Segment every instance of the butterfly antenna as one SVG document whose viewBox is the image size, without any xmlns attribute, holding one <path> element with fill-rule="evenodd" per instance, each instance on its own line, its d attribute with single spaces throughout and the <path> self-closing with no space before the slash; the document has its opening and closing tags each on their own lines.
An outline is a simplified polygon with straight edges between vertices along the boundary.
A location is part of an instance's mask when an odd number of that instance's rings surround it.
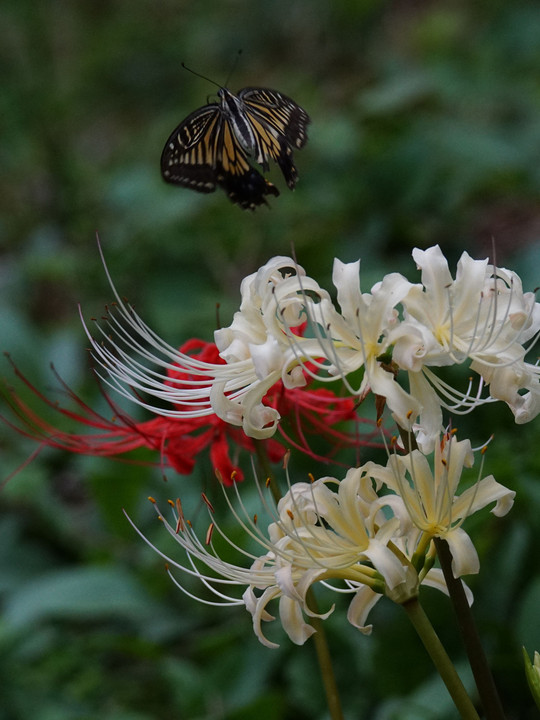
<svg viewBox="0 0 540 720">
<path fill-rule="evenodd" d="M 234 60 L 223 87 L 227 87 L 231 76 L 236 69 L 240 56 L 242 53 L 242 49 L 239 49 Z"/>
<path fill-rule="evenodd" d="M 181 65 L 184 69 L 196 76 L 209 82 L 215 85 L 220 88 L 223 87 L 213 80 L 195 71 L 190 68 L 183 62 L 182 61 Z"/>
</svg>

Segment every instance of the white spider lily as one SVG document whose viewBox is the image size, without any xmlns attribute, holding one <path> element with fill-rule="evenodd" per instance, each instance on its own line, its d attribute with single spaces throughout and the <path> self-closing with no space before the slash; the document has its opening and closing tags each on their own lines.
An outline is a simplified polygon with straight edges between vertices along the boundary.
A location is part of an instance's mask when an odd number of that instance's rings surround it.
<svg viewBox="0 0 540 720">
<path fill-rule="evenodd" d="M 87 324 L 83 322 L 87 335 L 91 342 L 93 356 L 106 373 L 97 370 L 102 381 L 125 397 L 158 415 L 175 418 L 193 418 L 216 414 L 232 424 L 242 425 L 244 414 L 242 400 L 255 392 L 263 395 L 280 377 L 279 371 L 270 373 L 262 384 L 258 378 L 251 359 L 228 364 L 208 363 L 183 353 L 160 338 L 131 308 L 119 300 L 115 307 L 108 313 L 106 326 L 97 325 L 99 336 L 94 339 Z M 272 434 L 278 419 L 276 411 L 271 408 L 264 408 L 258 423 L 272 428 L 267 433 Z M 251 436 L 258 436 L 255 430 Z"/>
<path fill-rule="evenodd" d="M 451 276 L 447 262 L 439 247 L 435 246 L 424 251 L 415 248 L 412 255 L 422 272 L 422 285 L 415 285 L 403 300 L 405 322 L 394 334 L 393 360 L 403 369 L 408 371 L 410 391 L 422 406 L 420 425 L 425 450 L 431 449 L 442 424 L 441 405 L 455 414 L 468 412 L 479 404 L 501 400 L 508 404 L 519 424 L 534 418 L 540 411 L 540 368 L 524 361 L 528 347 L 533 345 L 540 331 L 540 304 L 535 301 L 534 293 L 523 293 L 521 279 L 513 272 L 489 265 L 487 260 L 474 260 L 465 252 L 458 263 L 455 281 Z M 444 383 L 430 368 L 464 363 L 471 360 L 470 368 L 481 376 L 478 393 L 462 392 Z M 481 396 L 483 383 L 489 386 L 490 396 Z"/>
<path fill-rule="evenodd" d="M 293 262 L 287 258 L 276 258 L 249 279 L 249 291 L 242 294 L 247 299 L 230 328 L 220 332 L 220 340 L 227 338 L 228 347 L 221 355 L 227 359 L 232 348 L 237 347 L 240 330 L 243 339 L 250 337 L 246 329 L 253 307 L 258 309 L 258 328 L 264 327 L 267 334 L 254 332 L 258 345 L 244 345 L 252 356 L 272 357 L 276 367 L 281 359 L 282 380 L 290 383 L 306 374 L 326 382 L 341 380 L 351 394 L 362 397 L 369 391 L 383 398 L 397 423 L 406 430 L 415 427 L 418 441 L 427 453 L 432 450 L 443 423 L 442 408 L 458 414 L 468 412 L 478 405 L 499 400 L 507 402 L 519 423 L 529 421 L 540 412 L 540 368 L 525 361 L 528 343 L 531 347 L 540 333 L 540 304 L 535 302 L 534 293 L 524 293 L 519 277 L 511 271 L 490 266 L 487 261 L 474 261 L 465 252 L 458 264 L 456 279 L 452 280 L 447 262 L 438 246 L 425 251 L 413 250 L 413 256 L 422 272 L 422 284 L 413 285 L 397 273 L 388 274 L 367 293 L 361 293 L 359 282 L 359 262 L 345 264 L 335 259 L 333 278 L 340 310 L 335 308 L 327 294 L 298 267 L 296 273 L 272 285 L 271 268 L 279 261 L 281 270 Z M 444 382 L 431 368 L 465 363 L 481 375 L 478 391 L 473 392 L 472 384 L 463 392 Z M 272 362 L 263 363 L 256 359 L 262 383 L 265 376 L 271 383 Z M 298 336 L 292 332 L 305 318 L 311 337 Z M 365 369 L 360 384 L 355 388 L 348 378 L 360 368 Z M 399 370 L 408 372 L 408 392 L 396 380 Z M 490 395 L 481 393 L 485 384 L 489 386 Z M 403 319 L 399 316 L 398 307 L 403 307 Z M 235 360 L 243 356 L 233 353 Z"/>
<path fill-rule="evenodd" d="M 282 350 L 288 348 L 289 342 L 282 342 L 291 331 L 305 323 L 308 318 L 306 311 L 306 303 L 310 297 L 316 298 L 316 302 L 329 299 L 328 294 L 312 279 L 306 276 L 305 270 L 289 257 L 278 256 L 271 259 L 255 273 L 245 278 L 241 285 L 241 305 L 230 326 L 216 331 L 215 342 L 226 362 L 235 362 L 249 358 L 257 347 L 265 345 L 269 337 L 274 338 Z"/>
<path fill-rule="evenodd" d="M 435 536 L 447 540 L 453 557 L 452 568 L 455 577 L 479 572 L 479 559 L 471 539 L 462 527 L 464 520 L 478 510 L 490 504 L 496 503 L 491 512 L 498 517 L 505 515 L 512 507 L 515 493 L 497 482 L 492 475 L 479 479 L 474 485 L 457 495 L 464 468 L 472 467 L 474 457 L 469 440 L 457 441 L 452 434 L 445 434 L 440 442 L 436 444 L 432 469 L 425 455 L 416 449 L 404 456 L 392 455 L 385 468 L 373 463 L 366 463 L 366 473 L 378 483 L 384 484 L 402 499 L 407 513 L 401 518 L 404 535 L 408 535 L 407 518 L 423 535 L 415 540 L 421 548 Z"/>
<path fill-rule="evenodd" d="M 343 381 L 350 393 L 361 397 L 370 390 L 375 394 L 383 396 L 398 422 L 405 427 L 410 427 L 409 418 L 418 414 L 422 406 L 395 381 L 394 374 L 383 366 L 379 358 L 391 348 L 391 332 L 400 321 L 395 307 L 410 290 L 411 284 L 397 272 L 387 276 L 369 293 L 361 294 L 359 283 L 359 262 L 348 264 L 335 260 L 333 277 L 341 312 L 334 307 L 327 292 L 322 289 L 288 258 L 275 258 L 257 272 L 245 280 L 242 286 L 242 305 L 231 326 L 216 332 L 216 342 L 224 359 L 229 362 L 251 357 L 261 383 L 272 382 L 272 371 L 281 371 L 281 378 L 287 388 L 305 382 L 305 374 L 324 382 Z M 365 372 L 359 387 L 352 387 L 347 377 L 363 366 Z M 294 331 L 305 322 L 307 326 L 306 337 Z M 282 275 L 285 268 L 293 268 L 297 271 Z"/>
<path fill-rule="evenodd" d="M 414 426 L 419 444 L 429 453 L 443 425 L 442 407 L 459 414 L 487 402 L 503 400 L 511 407 L 517 422 L 526 422 L 540 413 L 540 368 L 525 361 L 526 343 L 533 344 L 540 331 L 540 305 L 531 293 L 523 293 L 518 275 L 462 255 L 454 281 L 439 247 L 413 251 L 413 256 L 422 271 L 422 285 L 413 285 L 397 272 L 387 275 L 367 293 L 360 292 L 359 263 L 334 263 L 333 278 L 340 310 L 333 305 L 328 294 L 289 257 L 275 257 L 241 283 L 242 304 L 229 327 L 215 331 L 215 341 L 224 363 L 203 362 L 173 348 L 158 337 L 116 293 L 117 303 L 99 342 L 90 336 L 95 357 L 106 371 L 105 382 L 154 413 L 174 417 L 198 417 L 214 413 L 228 423 L 241 426 L 249 437 L 266 438 L 274 433 L 280 419 L 279 412 L 263 403 L 264 394 L 280 379 L 286 388 L 302 387 L 310 376 L 322 382 L 342 382 L 350 394 L 363 398 L 370 390 L 385 401 L 398 425 L 409 430 Z M 482 378 L 476 393 L 470 384 L 465 393 L 444 382 L 432 368 L 464 363 L 467 359 Z M 408 391 L 397 382 L 400 369 L 408 374 Z M 352 375 L 363 368 L 362 379 L 353 386 Z M 482 394 L 484 384 L 489 385 L 490 395 Z"/>
<path fill-rule="evenodd" d="M 107 271 L 117 301 L 108 313 L 106 326 L 97 325 L 99 335 L 95 339 L 87 325 L 83 322 L 95 358 L 107 374 L 99 373 L 103 381 L 121 394 L 158 415 L 180 418 L 200 417 L 214 413 L 227 422 L 243 426 L 246 434 L 252 437 L 270 437 L 275 431 L 280 414 L 274 409 L 263 405 L 262 399 L 268 390 L 281 378 L 288 388 L 305 385 L 305 380 L 283 328 L 291 329 L 305 322 L 297 295 L 302 293 L 295 275 L 296 290 L 289 299 L 280 285 L 291 286 L 291 276 L 285 270 L 292 267 L 300 275 L 304 272 L 289 259 L 277 257 L 272 260 L 255 274 L 245 279 L 242 285 L 242 305 L 230 328 L 216 332 L 216 342 L 226 363 L 205 362 L 181 352 L 161 339 L 118 294 Z M 312 280 L 306 279 L 303 283 L 309 291 L 324 293 Z M 278 318 L 275 296 L 281 298 Z M 265 322 L 274 333 L 270 334 Z"/>
<path fill-rule="evenodd" d="M 410 583 L 411 565 L 400 554 L 396 555 L 387 545 L 398 530 L 399 520 L 394 517 L 387 518 L 382 512 L 387 500 L 378 498 L 369 479 L 358 468 L 349 471 L 343 481 L 327 477 L 308 483 L 295 483 L 279 502 L 272 521 L 264 533 L 255 520 L 250 518 L 239 497 L 240 513 L 230 504 L 231 510 L 246 532 L 264 550 L 262 555 L 252 554 L 229 539 L 213 519 L 205 544 L 199 539 L 192 526 L 184 517 L 179 501 L 172 503 L 173 519 L 170 523 L 157 511 L 169 533 L 177 540 L 189 557 L 189 564 L 183 564 L 163 555 L 171 566 L 198 577 L 217 599 L 216 604 L 236 605 L 243 604 L 252 615 L 254 631 L 261 642 L 269 647 L 277 647 L 263 635 L 261 622 L 273 619 L 266 608 L 271 599 L 279 598 L 279 614 L 282 625 L 293 643 L 302 644 L 315 630 L 303 620 L 303 614 L 315 616 L 306 599 L 306 592 L 313 583 L 321 582 L 337 592 L 356 593 L 364 584 L 377 593 L 392 592 L 408 580 L 410 597 L 417 594 L 417 583 Z M 245 558 L 247 567 L 222 560 L 210 536 L 217 533 Z M 220 587 L 237 586 L 243 590 L 241 597 L 230 597 Z M 327 584 L 330 580 L 341 581 L 344 585 L 333 587 Z M 326 618 L 334 610 L 333 606 L 319 617 Z M 337 486 L 337 493 L 330 489 L 331 485 Z M 355 608 L 355 618 L 362 612 Z M 184 591 L 182 583 L 174 581 Z"/>
<path fill-rule="evenodd" d="M 275 432 L 279 418 L 278 411 L 263 404 L 263 396 L 280 379 L 286 388 L 302 387 L 306 382 L 306 375 L 328 382 L 344 380 L 351 393 L 361 395 L 371 389 L 384 397 L 400 422 L 406 426 L 412 410 L 419 413 L 418 403 L 397 384 L 391 372 L 382 369 L 376 358 L 388 349 L 388 329 L 398 322 L 394 307 L 408 291 L 410 284 L 398 274 L 386 277 L 373 295 L 360 295 L 358 284 L 358 264 L 346 266 L 336 261 L 334 276 L 340 301 L 346 312 L 351 311 L 352 330 L 330 301 L 329 295 L 290 258 L 276 257 L 243 281 L 241 306 L 230 327 L 215 331 L 215 341 L 225 364 L 203 362 L 181 352 L 166 343 L 123 301 L 113 287 L 117 301 L 105 327 L 97 326 L 101 336 L 95 340 L 85 324 L 94 356 L 107 373 L 102 379 L 122 394 L 157 414 L 173 417 L 198 417 L 214 413 L 227 422 L 242 426 L 248 436 L 259 438 L 269 437 Z M 352 302 L 341 276 L 350 272 L 349 267 L 355 268 L 357 289 Z M 347 384 L 347 375 L 364 365 L 365 377 L 358 389 Z M 300 329 L 307 324 L 312 337 L 301 337 Z M 161 407 L 164 400 L 173 407 Z"/>
<path fill-rule="evenodd" d="M 432 473 L 425 457 L 418 450 L 404 457 L 391 457 L 386 468 L 372 463 L 349 470 L 342 481 L 329 477 L 293 484 L 274 510 L 270 510 L 260 489 L 261 502 L 273 518 L 266 530 L 261 529 L 260 522 L 245 509 L 236 485 L 236 507 L 223 489 L 230 509 L 250 540 L 255 541 L 260 550 L 251 552 L 241 543 L 232 542 L 215 521 L 210 503 L 211 525 L 204 542 L 200 540 L 192 525 L 184 516 L 180 502 L 170 503 L 174 517 L 169 523 L 155 506 L 166 529 L 187 554 L 188 562 L 182 563 L 164 555 L 175 583 L 191 597 L 195 597 L 172 573 L 172 567 L 198 578 L 216 599 L 211 604 L 244 605 L 252 616 L 254 632 L 262 643 L 269 647 L 277 647 L 262 632 L 262 622 L 275 619 L 267 610 L 270 600 L 279 599 L 279 619 L 290 639 L 300 645 L 315 631 L 303 618 L 317 615 L 310 607 L 307 592 L 313 584 L 319 583 L 329 590 L 352 595 L 347 614 L 349 622 L 364 633 L 372 631 L 366 620 L 372 607 L 384 594 L 398 604 L 417 596 L 421 583 L 448 592 L 441 571 L 432 567 L 435 559 L 432 538 L 441 537 L 447 540 L 453 555 L 453 570 L 456 577 L 478 571 L 478 558 L 472 542 L 461 526 L 465 518 L 492 502 L 496 503 L 493 512 L 499 516 L 509 511 L 515 494 L 501 486 L 490 475 L 457 496 L 457 491 L 463 468 L 472 462 L 470 442 L 450 441 L 446 438 L 435 455 L 435 469 Z M 216 534 L 245 560 L 238 565 L 223 558 L 212 538 Z M 333 606 L 317 617 L 325 618 L 335 610 Z M 378 495 L 383 484 L 392 492 Z M 234 587 L 240 588 L 234 596 L 227 592 Z"/>
<path fill-rule="evenodd" d="M 330 361 L 327 371 L 331 379 L 342 378 L 351 392 L 361 397 L 369 390 L 385 399 L 397 422 L 403 427 L 410 427 L 409 418 L 417 415 L 421 408 L 418 402 L 397 383 L 393 372 L 385 366 L 381 359 L 392 347 L 392 334 L 401 323 L 396 308 L 413 286 L 399 273 L 389 274 L 368 293 L 361 293 L 359 281 L 359 261 L 347 264 L 335 259 L 333 271 L 333 281 L 337 290 L 337 298 L 341 309 L 340 313 L 322 302 L 320 313 L 324 320 L 319 320 L 319 326 L 327 337 L 319 341 L 325 357 Z M 361 367 L 365 368 L 363 378 L 358 388 L 350 387 L 346 377 Z M 327 347 L 329 338 L 332 342 L 332 349 Z"/>
</svg>

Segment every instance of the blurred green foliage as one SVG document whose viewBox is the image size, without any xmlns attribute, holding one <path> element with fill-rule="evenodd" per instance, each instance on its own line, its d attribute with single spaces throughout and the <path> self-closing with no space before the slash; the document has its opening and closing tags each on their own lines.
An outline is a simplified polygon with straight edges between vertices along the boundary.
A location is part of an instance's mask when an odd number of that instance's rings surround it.
<svg viewBox="0 0 540 720">
<path fill-rule="evenodd" d="M 175 345 L 194 334 L 211 339 L 218 304 L 225 325 L 238 304 L 240 280 L 273 255 L 295 253 L 307 272 L 329 287 L 332 258 L 361 259 L 364 288 L 388 270 L 400 270 L 414 280 L 410 249 L 439 243 L 453 261 L 464 251 L 481 258 L 495 247 L 497 263 L 520 271 L 529 290 L 540 283 L 540 5 L 534 0 L 421 1 L 343 0 L 213 0 L 206 2 L 163 0 L 6 0 L 0 9 L 0 344 L 41 390 L 55 384 L 48 363 L 91 404 L 100 402 L 88 363 L 76 304 L 81 302 L 85 316 L 97 315 L 112 296 L 97 252 L 95 233 L 99 234 L 114 282 L 151 326 Z M 0 523 L 0 720 L 151 720 L 170 718 L 217 720 L 326 718 L 312 644 L 296 649 L 274 628 L 282 648 L 271 652 L 258 644 L 245 611 L 202 607 L 180 594 L 165 575 L 162 560 L 144 546 L 123 517 L 123 507 L 158 544 L 163 540 L 145 496 L 183 493 L 196 509 L 201 487 L 219 497 L 208 460 L 191 479 L 169 475 L 165 486 L 158 467 L 71 456 L 45 449 L 2 489 Z M 540 650 L 538 533 L 540 529 L 540 463 L 537 427 L 515 427 L 506 408 L 492 408 L 463 423 L 479 441 L 496 432 L 486 462 L 499 481 L 518 490 L 515 510 L 506 519 L 474 518 L 469 528 L 483 558 L 481 575 L 471 579 L 477 616 L 510 719 L 536 718 L 521 668 L 521 646 Z M 310 142 L 296 157 L 301 181 L 291 194 L 273 169 L 271 175 L 282 195 L 254 213 L 240 211 L 219 192 L 206 196 L 165 185 L 159 175 L 159 159 L 165 139 L 180 120 L 205 101 L 216 88 L 182 70 L 181 61 L 223 83 L 240 48 L 244 51 L 230 81 L 231 90 L 250 85 L 275 87 L 297 100 L 311 114 Z M 349 627 L 338 610 L 327 624 L 347 718 L 438 720 L 456 717 L 422 650 L 398 609 L 381 603 L 373 614 L 374 634 L 366 639 Z M 426 601 L 444 642 L 457 659 L 463 656 L 447 601 L 426 590 Z M 5 427 L 0 434 L 1 477 L 7 477 L 36 448 Z M 11 367 L 4 361 L 2 375 L 14 383 Z"/>
</svg>

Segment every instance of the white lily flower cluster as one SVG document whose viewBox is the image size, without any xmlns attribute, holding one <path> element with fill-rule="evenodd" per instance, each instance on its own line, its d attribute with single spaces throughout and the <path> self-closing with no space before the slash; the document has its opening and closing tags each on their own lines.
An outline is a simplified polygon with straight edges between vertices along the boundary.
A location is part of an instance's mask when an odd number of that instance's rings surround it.
<svg viewBox="0 0 540 720">
<path fill-rule="evenodd" d="M 432 450 L 443 425 L 442 409 L 462 414 L 485 402 L 503 401 L 510 407 L 517 423 L 525 423 L 540 413 L 540 367 L 525 359 L 540 332 L 540 306 L 532 292 L 524 293 L 518 274 L 462 254 L 454 280 L 439 246 L 424 250 L 414 249 L 413 257 L 421 271 L 421 283 L 413 284 L 396 272 L 387 275 L 367 293 L 360 292 L 359 261 L 347 264 L 335 259 L 333 277 L 339 310 L 329 295 L 289 257 L 275 257 L 241 283 L 242 303 L 230 326 L 215 332 L 215 341 L 224 364 L 205 363 L 183 354 L 159 338 L 117 295 L 117 308 L 99 340 L 94 340 L 87 328 L 96 358 L 107 372 L 103 379 L 114 388 L 155 413 L 179 418 L 215 414 L 230 424 L 242 426 L 248 437 L 270 438 L 279 423 L 279 412 L 263 403 L 264 394 L 280 379 L 286 388 L 301 387 L 310 376 L 324 382 L 342 382 L 349 393 L 362 399 L 369 391 L 384 399 L 396 422 L 405 430 L 414 430 L 419 444 L 427 451 Z M 444 382 L 434 369 L 467 362 L 479 378 L 477 390 L 460 390 Z M 363 368 L 362 380 L 354 387 L 352 377 Z M 185 379 L 171 379 L 171 373 L 185 372 Z M 172 407 L 165 409 L 159 404 L 165 399 Z"/>
<path fill-rule="evenodd" d="M 266 531 L 261 530 L 256 518 L 251 518 L 236 490 L 240 513 L 229 500 L 229 507 L 244 530 L 262 549 L 262 554 L 251 553 L 228 538 L 215 521 L 210 504 L 211 525 L 204 542 L 200 540 L 192 525 L 184 516 L 180 502 L 172 503 L 173 519 L 170 524 L 155 506 L 166 529 L 187 554 L 189 563 L 178 562 L 151 546 L 168 561 L 169 567 L 197 577 L 215 597 L 217 605 L 244 605 L 252 616 L 255 634 L 265 646 L 276 647 L 262 632 L 262 622 L 275 619 L 266 609 L 271 600 L 278 599 L 280 621 L 290 639 L 301 645 L 315 631 L 303 616 L 327 618 L 335 607 L 319 615 L 309 605 L 308 589 L 317 582 L 334 592 L 352 594 L 347 616 L 350 623 L 366 634 L 372 630 L 366 623 L 370 610 L 384 594 L 399 604 L 417 596 L 421 583 L 447 592 L 441 571 L 432 567 L 434 559 L 433 537 L 446 538 L 452 551 L 454 576 L 478 572 L 478 558 L 471 540 L 462 527 L 465 517 L 494 502 L 493 513 L 500 516 L 510 511 L 515 493 L 496 482 L 492 476 L 484 477 L 459 495 L 458 488 L 463 469 L 471 465 L 473 457 L 469 440 L 459 441 L 446 434 L 435 452 L 433 471 L 424 455 L 416 450 L 406 456 L 391 456 L 386 467 L 371 463 L 349 470 L 343 480 L 329 477 L 293 484 L 272 512 L 273 519 Z M 235 564 L 222 559 L 211 537 L 216 533 L 244 558 L 244 564 Z M 244 591 L 240 597 L 227 595 L 227 589 L 235 586 Z M 174 577 L 177 585 L 191 597 L 196 598 Z"/>
</svg>

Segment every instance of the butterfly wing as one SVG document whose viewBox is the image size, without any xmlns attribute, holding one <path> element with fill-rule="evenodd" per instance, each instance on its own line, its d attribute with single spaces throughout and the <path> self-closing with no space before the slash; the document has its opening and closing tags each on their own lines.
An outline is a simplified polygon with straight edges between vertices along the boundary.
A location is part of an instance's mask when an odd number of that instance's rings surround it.
<svg viewBox="0 0 540 720">
<path fill-rule="evenodd" d="M 251 111 L 257 114 L 266 121 L 267 125 L 275 129 L 278 134 L 284 135 L 289 143 L 297 149 L 302 148 L 307 141 L 307 126 L 310 122 L 309 114 L 288 96 L 271 89 L 249 87 L 239 91 L 238 96 L 248 107 Z"/>
<path fill-rule="evenodd" d="M 217 104 L 209 104 L 197 110 L 188 116 L 172 133 L 166 143 L 161 158 L 161 172 L 165 181 L 201 192 L 208 193 L 215 191 L 217 185 L 215 176 L 216 156 L 216 138 L 219 134 L 221 123 L 221 107 Z"/>
<path fill-rule="evenodd" d="M 240 143 L 229 120 L 223 116 L 219 134 L 216 139 L 216 181 L 223 188 L 230 200 L 244 209 L 252 209 L 266 202 L 265 196 L 270 194 L 275 196 L 279 196 L 279 190 L 250 165 L 247 158 L 247 153 Z"/>
<path fill-rule="evenodd" d="M 252 209 L 266 202 L 265 195 L 279 195 L 279 190 L 248 163 L 246 151 L 242 147 L 220 105 L 213 103 L 205 106 L 190 114 L 173 132 L 167 141 L 161 157 L 161 174 L 167 182 L 189 188 L 204 193 L 212 193 L 218 185 L 223 188 L 230 200 L 244 209 Z"/>
<path fill-rule="evenodd" d="M 278 163 L 288 185 L 292 190 L 295 186 L 298 177 L 293 158 L 293 148 L 302 148 L 307 141 L 307 126 L 310 121 L 308 114 L 296 103 L 290 98 L 274 90 L 263 88 L 245 88 L 237 94 L 244 106 L 248 118 L 253 128 L 257 145 L 254 153 L 256 160 L 264 169 L 268 169 L 268 163 L 270 159 Z"/>
</svg>

